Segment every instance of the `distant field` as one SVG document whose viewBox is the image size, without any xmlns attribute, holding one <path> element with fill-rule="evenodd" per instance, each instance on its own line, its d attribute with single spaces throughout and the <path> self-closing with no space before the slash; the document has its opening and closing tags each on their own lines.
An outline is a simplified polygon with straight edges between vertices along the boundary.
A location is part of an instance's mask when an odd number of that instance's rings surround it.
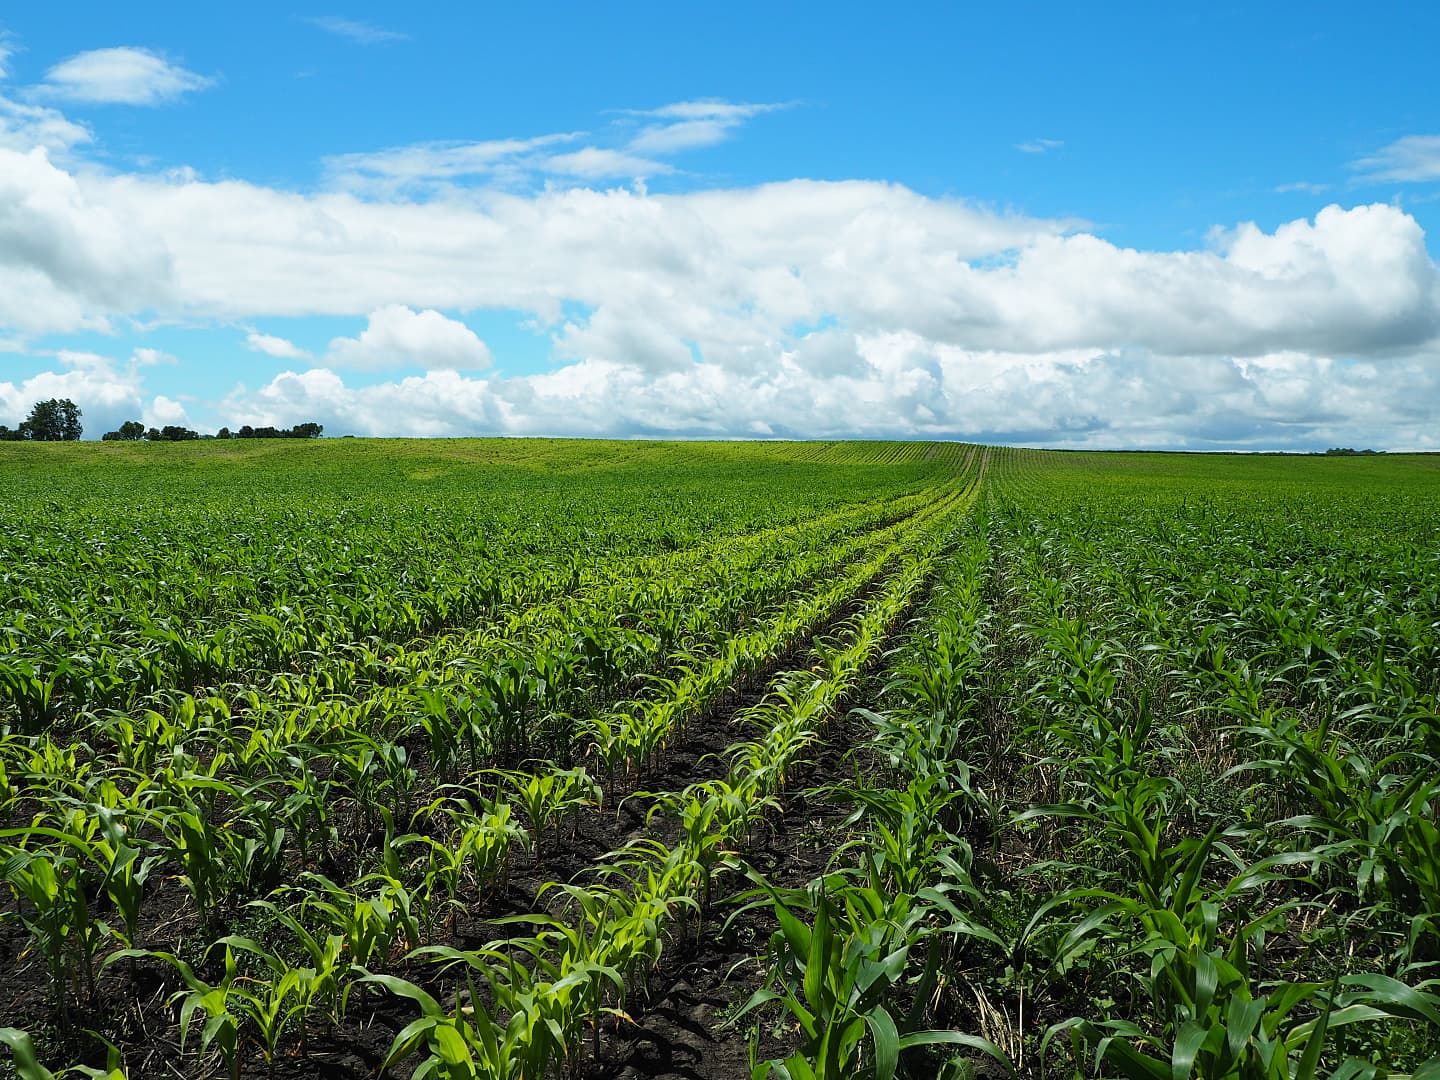
<svg viewBox="0 0 1440 1080">
<path fill-rule="evenodd" d="M 0 1032 L 25 1080 L 84 1064 L 111 1076 L 792 1077 L 1124 1076 L 1134 1078 L 1440 1075 L 1440 705 L 1440 456 L 1290 457 L 1035 452 L 941 443 L 632 443 L 562 440 L 250 440 L 167 444 L 0 444 Z"/>
</svg>

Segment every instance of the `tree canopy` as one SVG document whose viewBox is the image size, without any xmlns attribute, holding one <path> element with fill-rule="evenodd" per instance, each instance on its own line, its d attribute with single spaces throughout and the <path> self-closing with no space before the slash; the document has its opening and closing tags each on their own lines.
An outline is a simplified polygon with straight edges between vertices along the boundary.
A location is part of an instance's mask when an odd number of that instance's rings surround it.
<svg viewBox="0 0 1440 1080">
<path fill-rule="evenodd" d="M 0 424 L 0 439 L 15 441 L 22 440 L 45 441 L 74 441 L 80 439 L 83 429 L 80 419 L 83 413 L 71 399 L 51 399 L 35 403 L 27 419 L 13 431 Z"/>
<path fill-rule="evenodd" d="M 312 422 L 298 424 L 291 428 L 280 429 L 270 426 L 254 428 L 246 424 L 233 434 L 235 438 L 318 438 L 323 431 L 323 425 Z"/>
<path fill-rule="evenodd" d="M 162 428 L 151 427 L 147 429 L 140 421 L 132 420 L 121 424 L 117 430 L 105 433 L 102 437 L 102 441 L 147 441 L 151 442 L 184 441 L 209 437 L 179 425 L 167 425 Z M 248 424 L 235 431 L 227 427 L 220 428 L 214 438 L 221 439 L 242 438 L 318 438 L 323 431 L 323 425 L 312 422 L 305 422 L 290 428 L 279 429 L 272 427 L 251 428 Z"/>
</svg>

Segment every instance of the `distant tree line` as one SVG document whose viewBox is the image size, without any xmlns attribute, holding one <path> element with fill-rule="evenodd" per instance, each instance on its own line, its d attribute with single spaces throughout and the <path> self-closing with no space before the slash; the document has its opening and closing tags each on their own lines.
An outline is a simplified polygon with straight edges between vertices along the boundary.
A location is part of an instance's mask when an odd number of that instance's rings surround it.
<svg viewBox="0 0 1440 1080">
<path fill-rule="evenodd" d="M 182 441 L 198 439 L 202 437 L 198 432 L 176 425 L 167 425 L 162 428 L 151 427 L 147 429 L 138 421 L 126 421 L 118 430 L 107 432 L 102 435 L 102 441 Z"/>
<path fill-rule="evenodd" d="M 217 438 L 319 438 L 323 431 L 323 425 L 312 422 L 306 422 L 293 427 L 280 429 L 270 426 L 256 428 L 246 425 L 231 434 L 228 428 L 223 428 L 217 434 Z"/>
<path fill-rule="evenodd" d="M 1383 454 L 1384 451 L 1369 449 L 1357 449 L 1346 447 L 1336 447 L 1328 449 L 1323 453 L 1327 456 L 1362 456 Z"/>
<path fill-rule="evenodd" d="M 148 430 L 138 421 L 128 421 L 115 431 L 104 433 L 102 441 L 184 441 L 197 439 L 306 438 L 319 438 L 323 431 L 323 425 L 311 422 L 299 424 L 291 428 L 278 429 L 271 426 L 256 428 L 246 425 L 233 432 L 227 427 L 222 427 L 214 436 L 202 435 L 193 430 L 173 425 L 158 429 L 152 426 Z"/>
<path fill-rule="evenodd" d="M 176 425 L 146 428 L 140 421 L 130 420 L 102 436 L 102 441 L 142 441 L 157 442 L 205 439 L 298 438 L 319 438 L 323 431 L 323 425 L 312 422 L 301 423 L 289 428 L 243 426 L 234 432 L 223 426 L 215 436 L 203 435 L 194 430 Z M 0 441 L 79 441 L 83 430 L 80 420 L 82 412 L 71 399 L 49 399 L 35 404 L 26 420 L 15 429 L 0 424 Z"/>
</svg>

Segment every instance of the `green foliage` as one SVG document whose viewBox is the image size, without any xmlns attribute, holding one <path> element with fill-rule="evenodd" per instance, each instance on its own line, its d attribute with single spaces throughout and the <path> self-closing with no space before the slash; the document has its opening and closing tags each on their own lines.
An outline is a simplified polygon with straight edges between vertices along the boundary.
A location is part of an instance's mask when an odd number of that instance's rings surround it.
<svg viewBox="0 0 1440 1080">
<path fill-rule="evenodd" d="M 1440 834 L 1436 834 L 1440 565 L 1434 556 L 1440 473 L 1433 460 L 1399 455 L 1278 459 L 1037 454 L 933 444 L 657 444 L 194 441 L 159 451 L 118 438 L 106 446 L 0 448 L 0 874 L 12 919 L 47 972 L 51 1023 L 105 1027 L 113 964 L 159 976 L 193 1072 L 303 1054 L 319 1031 L 344 1031 L 365 998 L 392 994 L 418 1010 L 387 1056 L 422 1076 L 534 1078 L 580 1071 L 603 1048 L 602 1030 L 645 1011 L 657 972 L 724 923 L 735 882 L 748 920 L 770 920 L 762 988 L 736 1011 L 790 1040 L 756 1075 L 922 1077 L 993 1073 L 1356 1080 L 1433 1072 L 1440 1045 Z M 830 801 L 844 809 L 804 825 L 825 830 L 829 867 L 805 888 L 782 888 L 747 867 L 747 855 L 781 814 Z M 532 910 L 475 932 L 493 896 L 533 885 L 583 821 L 629 812 L 636 833 L 574 880 L 541 884 Z M 702 755 L 695 780 L 657 791 L 700 720 L 733 712 L 730 744 Z M 834 767 L 837 721 L 866 731 L 853 766 Z M 153 918 L 160 878 L 184 887 L 194 909 Z M 17 1068 L 52 1068 L 7 1029 Z M 830 784 L 797 798 L 821 762 Z"/>
<path fill-rule="evenodd" d="M 79 440 L 83 432 L 80 417 L 84 414 L 71 399 L 55 399 L 51 398 L 34 404 L 26 420 L 20 424 L 15 434 L 20 439 L 41 442 L 72 441 Z"/>
</svg>

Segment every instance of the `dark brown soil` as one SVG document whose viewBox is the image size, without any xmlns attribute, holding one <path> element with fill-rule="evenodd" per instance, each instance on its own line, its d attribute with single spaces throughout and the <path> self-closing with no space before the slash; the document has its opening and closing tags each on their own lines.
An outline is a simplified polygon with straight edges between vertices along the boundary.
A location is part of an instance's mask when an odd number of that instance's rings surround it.
<svg viewBox="0 0 1440 1080">
<path fill-rule="evenodd" d="M 607 1038 L 599 1061 L 590 1063 L 587 1078 L 663 1078 L 667 1080 L 727 1080 L 750 1075 L 750 1060 L 746 1029 L 724 1024 L 761 984 L 763 960 L 770 936 L 778 927 L 766 909 L 752 909 L 726 925 L 712 925 L 699 942 L 671 955 L 651 985 L 651 999 L 642 1011 L 633 1013 L 635 1024 L 621 1027 Z M 845 811 L 809 793 L 808 789 L 840 778 L 848 772 L 847 753 L 865 734 L 859 721 L 844 720 L 835 722 L 800 782 L 805 789 L 787 799 L 784 810 L 745 854 L 748 861 L 778 887 L 799 887 L 823 873 L 843 839 Z M 767 1033 L 759 1046 L 759 1060 L 785 1053 L 791 1047 Z M 735 889 L 747 883 L 734 881 Z"/>
</svg>

